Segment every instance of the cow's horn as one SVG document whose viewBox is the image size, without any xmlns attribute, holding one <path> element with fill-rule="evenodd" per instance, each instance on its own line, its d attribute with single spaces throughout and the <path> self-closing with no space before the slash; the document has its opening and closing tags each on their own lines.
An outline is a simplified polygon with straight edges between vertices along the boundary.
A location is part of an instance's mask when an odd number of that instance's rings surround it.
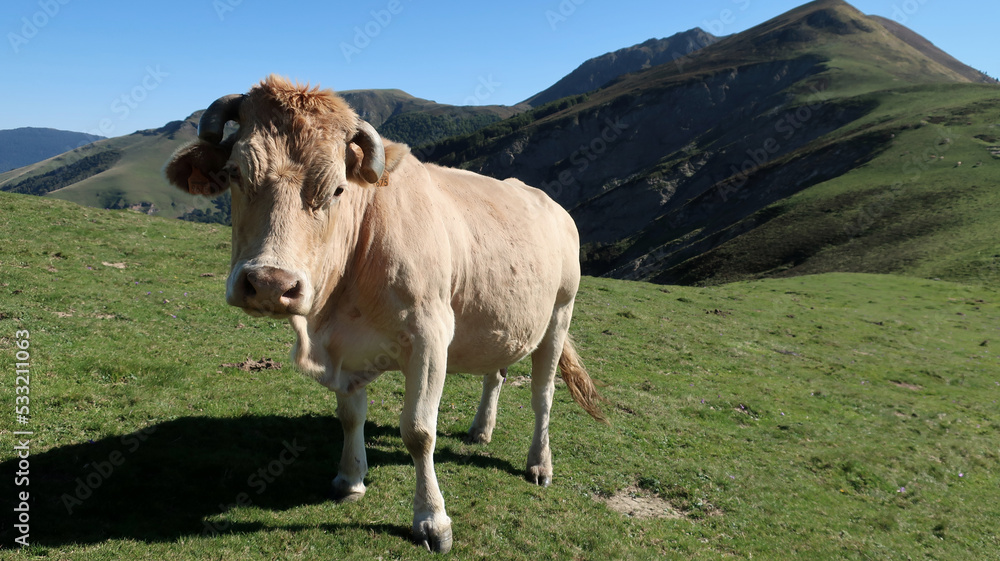
<svg viewBox="0 0 1000 561">
<path fill-rule="evenodd" d="M 221 97 L 212 103 L 204 113 L 199 123 L 198 132 L 199 138 L 213 144 L 218 144 L 222 142 L 225 124 L 229 121 L 238 120 L 240 105 L 245 95 L 240 94 L 232 94 Z"/>
<path fill-rule="evenodd" d="M 358 119 L 358 131 L 350 141 L 357 144 L 364 152 L 361 169 L 361 173 L 365 181 L 369 183 L 376 183 L 382 176 L 385 165 L 385 156 L 383 144 L 380 136 L 372 125 L 361 119 Z"/>
</svg>

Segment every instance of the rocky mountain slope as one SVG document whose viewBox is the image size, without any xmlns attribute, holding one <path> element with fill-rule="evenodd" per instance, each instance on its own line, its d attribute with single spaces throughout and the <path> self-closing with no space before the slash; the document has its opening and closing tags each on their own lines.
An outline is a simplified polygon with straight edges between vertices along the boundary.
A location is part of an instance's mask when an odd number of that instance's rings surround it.
<svg viewBox="0 0 1000 561">
<path fill-rule="evenodd" d="M 941 108 L 941 114 L 968 113 L 969 134 L 985 133 L 999 91 L 970 69 L 914 46 L 894 32 L 840 0 L 817 0 L 744 32 L 726 38 L 689 56 L 682 65 L 666 64 L 625 76 L 586 96 L 569 98 L 483 129 L 465 138 L 445 140 L 436 147 L 434 160 L 500 177 L 514 176 L 546 190 L 574 214 L 585 246 L 585 269 L 588 273 L 665 282 L 699 283 L 774 274 L 795 274 L 819 250 L 788 246 L 787 251 L 771 251 L 771 259 L 759 263 L 738 251 L 723 256 L 715 250 L 734 240 L 755 238 L 776 214 L 776 206 L 809 189 L 853 173 L 861 173 L 892 148 L 928 118 L 929 108 L 963 101 L 974 106 Z M 783 234 L 806 239 L 811 226 L 804 215 L 802 221 L 784 225 Z M 814 266 L 812 270 L 837 270 L 854 262 L 844 259 Z M 976 172 L 997 173 L 984 149 Z M 828 243 L 850 243 L 858 236 L 842 236 Z M 766 236 L 745 247 L 758 251 Z M 877 271 L 899 270 L 898 264 Z M 863 255 L 864 244 L 853 244 Z"/>
</svg>

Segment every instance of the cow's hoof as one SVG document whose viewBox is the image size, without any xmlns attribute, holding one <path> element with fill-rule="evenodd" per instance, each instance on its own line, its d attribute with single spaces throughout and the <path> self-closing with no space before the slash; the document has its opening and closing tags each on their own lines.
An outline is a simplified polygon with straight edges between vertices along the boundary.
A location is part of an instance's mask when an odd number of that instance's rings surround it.
<svg viewBox="0 0 1000 561">
<path fill-rule="evenodd" d="M 550 469 L 548 470 L 540 466 L 533 466 L 528 468 L 525 475 L 526 479 L 531 483 L 543 487 L 547 487 L 551 485 L 552 479 L 552 474 Z"/>
<path fill-rule="evenodd" d="M 352 503 L 361 500 L 365 494 L 364 492 L 353 492 L 343 493 L 335 489 L 330 492 L 330 498 L 337 503 Z"/>
<path fill-rule="evenodd" d="M 414 524 L 413 532 L 413 536 L 415 543 L 423 547 L 429 552 L 442 554 L 447 553 L 451 550 L 453 542 L 450 522 L 444 525 L 435 526 L 431 519 Z"/>
<path fill-rule="evenodd" d="M 350 503 L 358 501 L 365 496 L 366 489 L 363 483 L 352 485 L 338 479 L 334 480 L 329 496 L 333 500 L 339 503 Z"/>
<path fill-rule="evenodd" d="M 491 434 L 488 433 L 480 429 L 471 428 L 466 436 L 465 441 L 467 444 L 476 445 L 481 445 L 488 444 L 491 440 Z"/>
</svg>

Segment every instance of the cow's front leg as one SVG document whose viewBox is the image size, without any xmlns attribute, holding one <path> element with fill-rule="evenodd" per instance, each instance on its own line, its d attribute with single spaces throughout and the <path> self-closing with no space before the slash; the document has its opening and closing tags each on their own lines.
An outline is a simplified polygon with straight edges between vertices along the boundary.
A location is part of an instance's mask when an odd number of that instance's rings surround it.
<svg viewBox="0 0 1000 561">
<path fill-rule="evenodd" d="M 414 501 L 413 538 L 419 544 L 434 552 L 447 553 L 452 547 L 451 519 L 446 514 L 444 500 L 435 474 L 433 456 L 436 440 L 436 424 L 446 369 L 447 351 L 446 329 L 437 329 L 438 336 L 431 334 L 426 341 L 415 342 L 412 355 L 404 372 L 405 380 L 404 406 L 400 419 L 401 436 L 414 461 L 416 472 L 416 488 Z"/>
<path fill-rule="evenodd" d="M 343 428 L 344 438 L 342 456 L 338 474 L 333 481 L 332 496 L 339 502 L 352 502 L 358 500 L 364 496 L 366 489 L 363 481 L 368 469 L 364 439 L 364 425 L 368 408 L 366 388 L 360 388 L 350 394 L 337 392 L 337 415 Z"/>
</svg>

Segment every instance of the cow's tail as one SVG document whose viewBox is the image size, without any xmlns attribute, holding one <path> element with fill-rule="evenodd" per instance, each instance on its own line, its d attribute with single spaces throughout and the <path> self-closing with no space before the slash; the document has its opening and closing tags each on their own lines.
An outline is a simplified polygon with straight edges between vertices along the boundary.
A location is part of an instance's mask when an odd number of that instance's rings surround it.
<svg viewBox="0 0 1000 561">
<path fill-rule="evenodd" d="M 599 402 L 604 400 L 598 393 L 592 380 L 584 367 L 569 335 L 567 335 L 558 364 L 559 369 L 573 399 L 588 413 L 596 420 L 605 424 L 610 424 L 605 417 L 599 406 Z"/>
</svg>

